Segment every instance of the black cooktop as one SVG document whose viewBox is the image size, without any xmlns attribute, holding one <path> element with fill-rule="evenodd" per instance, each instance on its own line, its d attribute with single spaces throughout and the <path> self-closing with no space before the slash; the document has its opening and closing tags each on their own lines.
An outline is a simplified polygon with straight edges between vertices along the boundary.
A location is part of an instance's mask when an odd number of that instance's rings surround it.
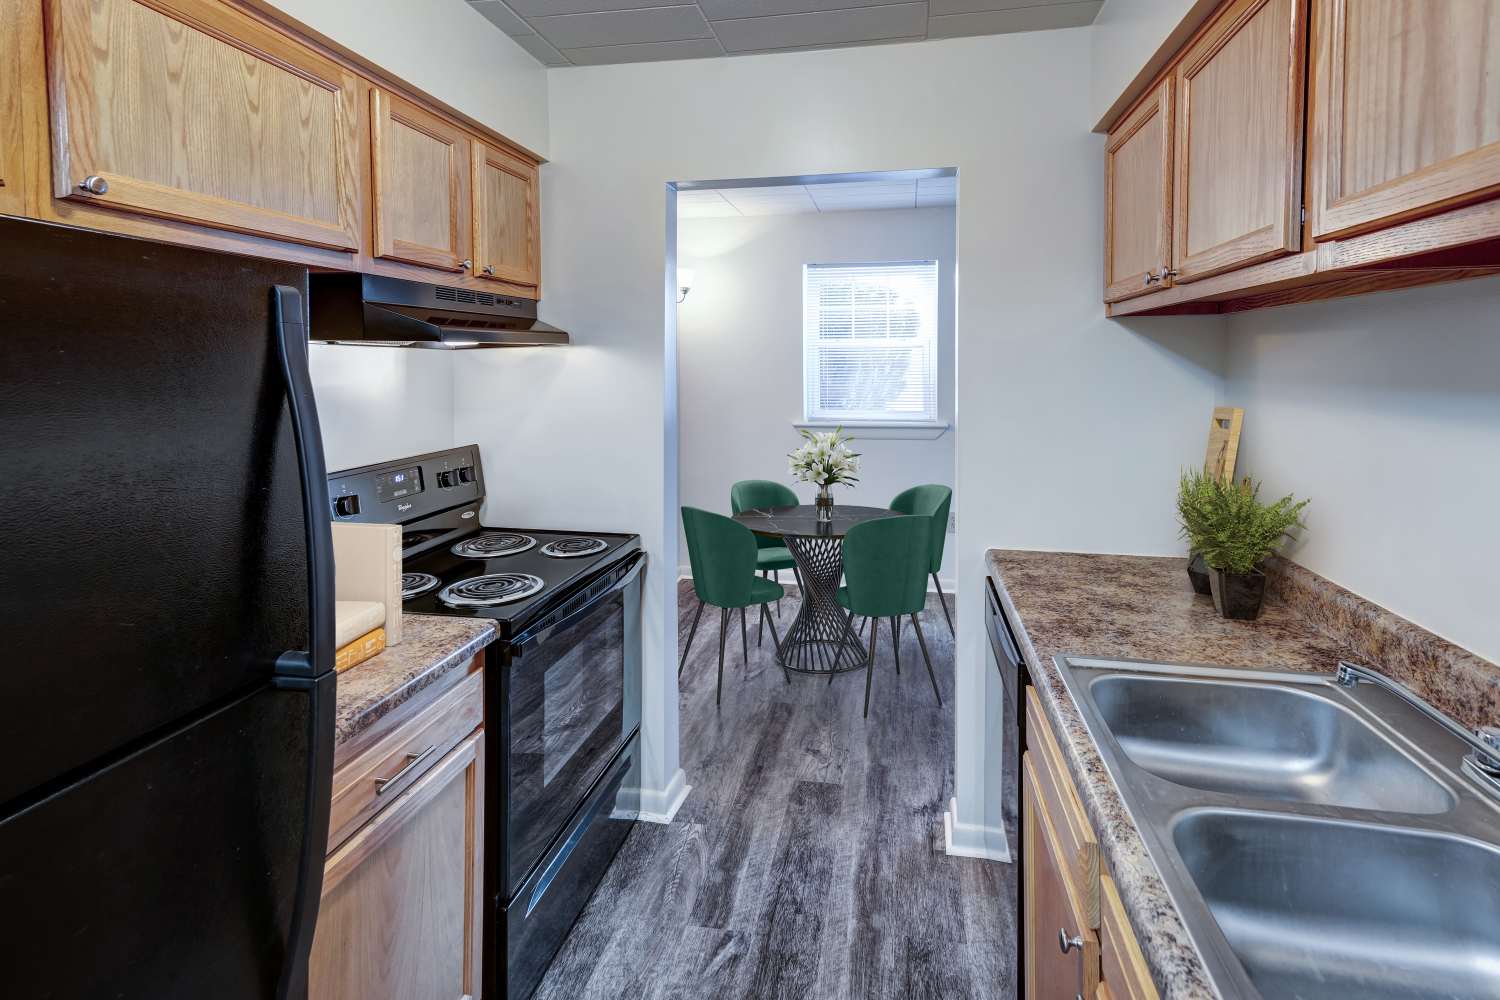
<svg viewBox="0 0 1500 1000">
<path fill-rule="evenodd" d="M 471 445 L 333 473 L 328 478 L 333 520 L 401 525 L 404 587 L 410 594 L 402 605 L 405 612 L 494 619 L 503 637 L 513 636 L 640 547 L 638 534 L 587 531 L 538 530 L 480 525 L 478 515 L 485 498 L 485 478 L 477 446 Z"/>
<path fill-rule="evenodd" d="M 440 584 L 403 602 L 405 612 L 493 619 L 508 626 L 512 634 L 550 605 L 556 596 L 568 593 L 577 585 L 640 548 L 638 536 L 631 534 L 531 530 L 481 527 L 465 535 L 449 536 L 444 543 L 403 559 L 403 573 L 425 573 L 437 577 Z M 542 589 L 529 597 L 492 605 L 472 605 L 442 598 L 451 585 L 488 575 L 532 576 L 542 580 Z M 537 543 L 509 555 L 475 558 L 456 555 L 452 548 L 467 540 L 474 539 L 491 530 L 531 537 Z M 544 550 L 549 543 L 584 537 L 600 539 L 606 548 L 590 555 L 576 557 L 549 555 Z M 462 593 L 448 596 L 463 599 Z"/>
</svg>

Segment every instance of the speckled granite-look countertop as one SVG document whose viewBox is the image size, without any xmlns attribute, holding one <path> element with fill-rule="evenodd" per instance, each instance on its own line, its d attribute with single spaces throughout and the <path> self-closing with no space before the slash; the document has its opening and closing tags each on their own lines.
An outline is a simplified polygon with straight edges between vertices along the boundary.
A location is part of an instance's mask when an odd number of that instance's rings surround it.
<svg viewBox="0 0 1500 1000">
<path fill-rule="evenodd" d="M 1275 560 L 1260 618 L 1253 622 L 1226 621 L 1217 615 L 1210 597 L 1194 595 L 1185 572 L 1186 559 L 990 549 L 988 567 L 1050 721 L 1057 734 L 1080 797 L 1099 838 L 1105 866 L 1114 879 L 1155 980 L 1166 1000 L 1217 998 L 1197 951 L 1051 658 L 1060 653 L 1253 668 L 1332 672 L 1341 658 L 1377 667 L 1469 726 L 1500 715 L 1500 669 L 1292 563 Z"/>
<path fill-rule="evenodd" d="M 345 671 L 337 677 L 336 746 L 343 744 L 455 668 L 460 668 L 495 637 L 494 623 L 486 620 L 405 613 L 402 623 L 403 639 L 399 646 L 389 647 L 376 656 Z"/>
</svg>

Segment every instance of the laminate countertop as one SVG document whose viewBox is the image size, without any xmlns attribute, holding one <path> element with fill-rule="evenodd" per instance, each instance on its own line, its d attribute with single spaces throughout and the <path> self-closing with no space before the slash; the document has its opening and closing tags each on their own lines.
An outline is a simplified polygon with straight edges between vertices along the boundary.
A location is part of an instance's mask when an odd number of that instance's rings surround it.
<svg viewBox="0 0 1500 1000">
<path fill-rule="evenodd" d="M 341 673 L 337 678 L 336 747 L 346 743 L 381 718 L 453 670 L 462 668 L 495 637 L 494 623 L 487 620 L 404 613 L 402 621 L 403 642 Z"/>
<path fill-rule="evenodd" d="M 1342 658 L 1375 666 L 1469 726 L 1500 709 L 1500 669 L 1288 560 L 1273 560 L 1261 616 L 1253 623 L 1219 618 L 1210 597 L 1195 595 L 1186 576 L 1186 559 L 991 549 L 987 554 L 988 568 L 1086 811 L 1098 836 L 1105 869 L 1112 875 L 1157 986 L 1166 1000 L 1198 1000 L 1219 996 L 1076 707 L 1052 661 L 1057 654 L 1331 673 Z"/>
</svg>

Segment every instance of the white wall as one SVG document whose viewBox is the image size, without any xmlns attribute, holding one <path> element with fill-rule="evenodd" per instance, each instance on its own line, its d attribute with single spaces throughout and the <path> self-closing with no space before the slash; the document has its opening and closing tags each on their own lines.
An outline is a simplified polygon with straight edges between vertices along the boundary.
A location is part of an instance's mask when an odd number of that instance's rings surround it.
<svg viewBox="0 0 1500 1000">
<path fill-rule="evenodd" d="M 1500 311 L 1500 279 L 1490 279 L 1240 314 L 1229 319 L 1226 402 L 1247 408 L 1238 469 L 1264 480 L 1266 492 L 1312 497 L 1304 544 L 1293 556 L 1307 567 L 1493 661 L 1500 661 L 1500 591 L 1495 569 L 1500 563 L 1500 529 L 1496 528 L 1500 488 L 1500 338 L 1495 332 Z"/>
<path fill-rule="evenodd" d="M 1100 119 L 1197 0 L 1106 0 L 1091 26 L 1091 69 L 1089 109 L 1086 118 L 1089 127 Z"/>
<path fill-rule="evenodd" d="M 318 406 L 327 466 L 330 472 L 437 450 L 461 443 L 453 439 L 452 370 L 454 354 L 442 351 L 319 344 L 310 344 L 310 369 Z"/>
<path fill-rule="evenodd" d="M 283 13 L 366 58 L 393 75 L 497 131 L 535 153 L 546 157 L 548 146 L 547 72 L 532 56 L 462 0 L 266 0 Z"/>
<path fill-rule="evenodd" d="M 955 551 L 960 615 L 955 776 L 960 820 L 983 847 L 985 829 L 999 829 L 999 748 L 985 739 L 998 733 L 999 679 L 984 669 L 980 598 L 985 546 L 1016 545 L 1176 553 L 1171 497 L 1178 469 L 1201 453 L 1203 422 L 1219 387 L 1216 329 L 1190 319 L 1122 327 L 1104 320 L 1101 306 L 1102 144 L 1089 130 L 1089 33 L 1073 30 L 734 58 L 567 69 L 551 73 L 551 158 L 543 183 L 545 317 L 573 331 L 577 346 L 565 351 L 489 352 L 456 368 L 458 436 L 482 442 L 489 471 L 503 454 L 517 471 L 502 500 L 518 521 L 638 529 L 655 568 L 647 593 L 645 714 L 647 789 L 665 794 L 676 779 L 676 496 L 662 484 L 676 462 L 672 348 L 662 337 L 668 319 L 669 181 L 946 166 L 959 167 L 956 492 L 962 498 Z"/>
<path fill-rule="evenodd" d="M 738 479 L 759 478 L 785 482 L 810 502 L 815 489 L 790 482 L 785 455 L 801 442 L 792 424 L 803 419 L 802 271 L 804 263 L 934 259 L 939 265 L 938 337 L 939 417 L 953 421 L 955 212 L 951 206 L 919 209 L 681 220 L 678 229 L 679 265 L 694 269 L 694 288 L 678 309 L 680 441 L 679 454 L 681 504 L 728 512 L 729 487 Z M 912 484 L 954 482 L 954 431 L 933 439 L 895 439 L 856 429 L 856 450 L 862 454 L 861 482 L 852 488 L 836 488 L 836 502 L 885 506 L 894 495 Z M 952 580 L 952 536 L 940 576 L 946 583 Z M 679 533 L 680 571 L 686 573 L 685 541 Z"/>
</svg>

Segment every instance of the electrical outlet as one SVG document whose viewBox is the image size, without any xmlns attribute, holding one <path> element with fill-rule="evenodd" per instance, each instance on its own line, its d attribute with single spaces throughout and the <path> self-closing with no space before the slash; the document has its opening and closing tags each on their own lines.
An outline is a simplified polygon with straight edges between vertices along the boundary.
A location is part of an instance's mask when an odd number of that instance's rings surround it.
<svg viewBox="0 0 1500 1000">
<path fill-rule="evenodd" d="M 956 511 L 950 509 L 947 528 L 948 533 L 956 533 Z"/>
</svg>

